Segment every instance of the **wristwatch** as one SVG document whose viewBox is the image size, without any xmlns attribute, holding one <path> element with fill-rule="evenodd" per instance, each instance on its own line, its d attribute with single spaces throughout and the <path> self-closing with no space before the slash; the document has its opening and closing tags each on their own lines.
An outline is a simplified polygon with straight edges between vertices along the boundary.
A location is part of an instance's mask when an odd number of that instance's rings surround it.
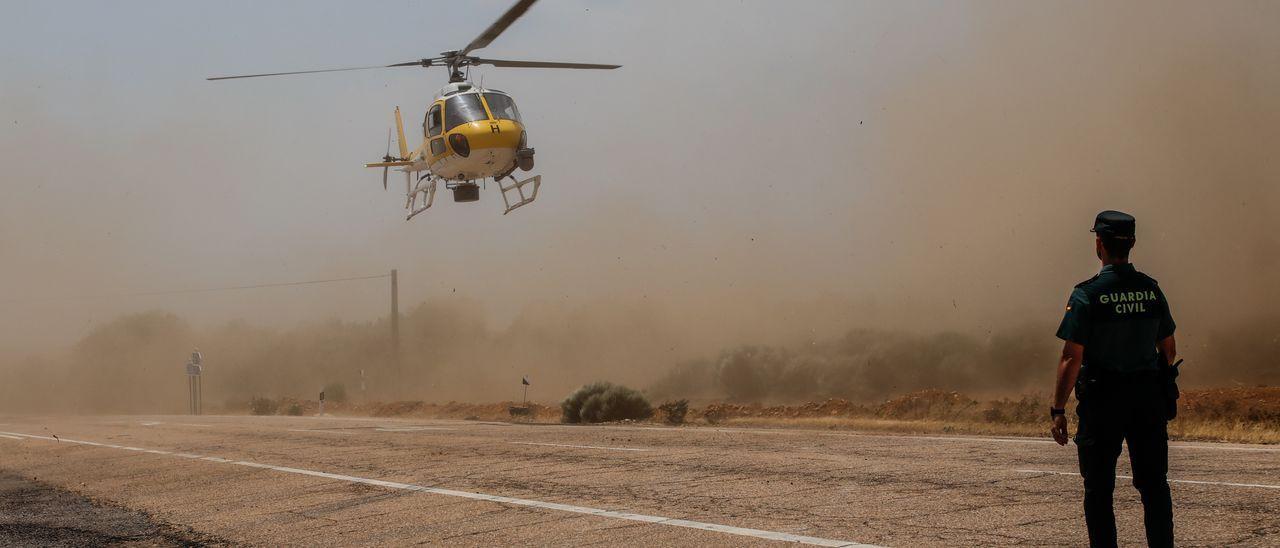
<svg viewBox="0 0 1280 548">
<path fill-rule="evenodd" d="M 1050 407 L 1050 414 L 1051 418 L 1058 415 L 1065 415 L 1065 408 L 1058 408 Z"/>
</svg>

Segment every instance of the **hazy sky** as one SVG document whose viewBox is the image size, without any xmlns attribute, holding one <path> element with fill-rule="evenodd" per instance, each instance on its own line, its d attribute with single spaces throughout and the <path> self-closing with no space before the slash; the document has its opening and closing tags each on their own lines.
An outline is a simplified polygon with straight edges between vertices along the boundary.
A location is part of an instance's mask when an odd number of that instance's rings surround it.
<svg viewBox="0 0 1280 548">
<path fill-rule="evenodd" d="M 1056 323 L 1071 285 L 1097 270 L 1088 227 L 1099 209 L 1128 209 L 1140 219 L 1136 263 L 1158 278 L 1191 323 L 1277 303 L 1280 148 L 1280 4 L 1268 2 L 1171 3 L 979 2 L 582 2 L 544 0 L 482 53 L 490 57 L 622 64 L 616 72 L 477 68 L 472 77 L 516 96 L 544 182 L 539 202 L 505 217 L 495 187 L 474 204 L 453 204 L 444 193 L 433 210 L 405 223 L 402 195 L 380 189 L 379 173 L 360 164 L 380 158 L 393 107 L 400 105 L 412 134 L 433 94 L 448 78 L 442 69 L 413 68 L 219 82 L 206 76 L 403 62 L 461 47 L 506 9 L 508 2 L 3 2 L 0 44 L 0 356 L 66 343 L 121 313 L 162 307 L 204 326 L 240 317 L 277 325 L 329 318 L 364 320 L 386 313 L 384 281 L 196 295 L 86 299 L 82 296 L 365 275 L 400 268 L 403 303 L 454 295 L 480 301 L 501 324 L 532 304 L 653 304 L 694 325 L 745 325 L 743 335 L 782 327 L 791 331 L 873 324 L 973 330 L 1030 320 Z M 1249 296 L 1230 308 L 1205 291 L 1225 271 L 1245 273 L 1232 287 Z"/>
</svg>

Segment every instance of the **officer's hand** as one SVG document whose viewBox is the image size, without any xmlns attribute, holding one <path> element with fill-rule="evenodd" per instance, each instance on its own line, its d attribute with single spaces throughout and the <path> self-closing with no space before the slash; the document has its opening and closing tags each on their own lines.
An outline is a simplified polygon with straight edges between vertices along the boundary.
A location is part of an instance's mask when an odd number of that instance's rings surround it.
<svg viewBox="0 0 1280 548">
<path fill-rule="evenodd" d="M 1068 441 L 1068 436 L 1067 432 L 1068 422 L 1065 415 L 1055 415 L 1052 419 L 1053 425 L 1051 431 L 1054 440 L 1061 446 L 1065 446 Z"/>
</svg>

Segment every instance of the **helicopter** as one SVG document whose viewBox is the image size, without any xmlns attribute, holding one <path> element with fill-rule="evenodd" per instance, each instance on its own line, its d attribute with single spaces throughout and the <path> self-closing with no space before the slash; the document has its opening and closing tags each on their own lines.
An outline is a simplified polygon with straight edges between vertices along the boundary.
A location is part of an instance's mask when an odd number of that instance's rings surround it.
<svg viewBox="0 0 1280 548">
<path fill-rule="evenodd" d="M 388 171 L 393 167 L 405 174 L 407 221 L 433 206 L 438 182 L 453 193 L 454 202 L 474 202 L 479 200 L 480 183 L 492 178 L 497 183 L 505 206 L 504 215 L 534 201 L 541 183 L 540 174 L 518 181 L 513 175 L 517 168 L 528 173 L 534 166 L 534 149 L 528 146 L 526 129 L 512 96 L 496 89 L 487 89 L 470 81 L 470 67 L 480 65 L 508 68 L 617 69 L 622 65 L 489 59 L 470 55 L 475 51 L 487 46 L 530 8 L 537 0 L 519 0 L 483 32 L 462 49 L 442 52 L 439 56 L 396 64 L 212 77 L 208 81 L 404 67 L 443 67 L 449 71 L 449 82 L 436 93 L 424 116 L 421 145 L 410 151 L 399 106 L 394 109 L 394 120 L 398 147 L 394 156 L 391 149 L 392 133 L 388 129 L 387 148 L 381 161 L 364 164 L 368 168 L 381 168 L 384 191 L 388 184 Z"/>
</svg>

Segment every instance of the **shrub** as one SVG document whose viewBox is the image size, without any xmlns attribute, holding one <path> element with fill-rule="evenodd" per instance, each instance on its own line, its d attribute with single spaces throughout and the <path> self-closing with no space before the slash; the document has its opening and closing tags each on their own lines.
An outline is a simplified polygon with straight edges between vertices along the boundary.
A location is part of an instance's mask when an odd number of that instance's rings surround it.
<svg viewBox="0 0 1280 548">
<path fill-rule="evenodd" d="M 674 401 L 669 401 L 664 403 L 659 406 L 659 410 L 662 411 L 666 423 L 672 425 L 679 425 L 684 423 L 688 410 L 688 400 L 682 399 Z"/>
<path fill-rule="evenodd" d="M 250 408 L 253 415 L 273 415 L 277 412 L 279 405 L 276 400 L 268 398 L 255 396 L 250 403 Z"/>
<path fill-rule="evenodd" d="M 653 414 L 654 410 L 645 397 L 635 390 L 626 387 L 605 382 L 598 382 L 582 386 L 562 402 L 562 423 L 592 423 L 622 420 L 640 420 L 650 418 Z"/>
<path fill-rule="evenodd" d="M 292 402 L 288 407 L 285 414 L 292 416 L 301 416 L 303 413 L 303 409 L 301 405 L 296 402 Z"/>
<path fill-rule="evenodd" d="M 326 385 L 323 389 L 326 397 L 326 401 L 339 404 L 347 401 L 347 393 L 344 384 L 335 382 Z"/>
<path fill-rule="evenodd" d="M 1020 400 L 1016 401 L 1005 398 L 988 402 L 987 408 L 982 411 L 982 418 L 985 422 L 1003 424 L 1035 424 L 1043 420 L 1043 408 L 1048 406 L 1047 402 L 1036 396 L 1023 396 Z"/>
<path fill-rule="evenodd" d="M 880 418 L 907 420 L 955 420 L 962 417 L 965 413 L 976 408 L 979 403 L 963 394 L 935 389 L 928 389 L 905 394 L 884 402 L 877 408 L 876 415 Z"/>
</svg>

